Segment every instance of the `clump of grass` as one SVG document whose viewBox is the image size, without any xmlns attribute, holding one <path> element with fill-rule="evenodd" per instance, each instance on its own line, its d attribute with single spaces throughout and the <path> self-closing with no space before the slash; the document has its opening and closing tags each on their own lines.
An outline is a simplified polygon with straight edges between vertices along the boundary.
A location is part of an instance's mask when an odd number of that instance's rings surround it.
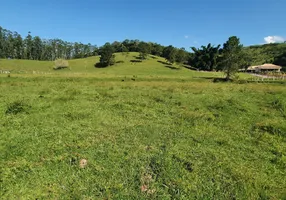
<svg viewBox="0 0 286 200">
<path fill-rule="evenodd" d="M 281 124 L 275 123 L 277 122 L 267 121 L 261 121 L 263 122 L 256 123 L 253 128 L 255 129 L 253 130 L 257 130 L 262 132 L 266 132 L 270 134 L 275 135 L 286 136 L 286 131 Z"/>
<path fill-rule="evenodd" d="M 286 119 L 286 112 L 285 114 L 286 106 L 285 107 L 284 102 L 280 99 L 275 99 L 271 104 L 273 108 L 277 109 L 276 110 L 280 111 L 284 118 L 285 117 Z"/>
<path fill-rule="evenodd" d="M 62 69 L 69 68 L 69 64 L 67 60 L 62 59 L 58 59 L 56 60 L 55 61 L 55 66 L 53 68 L 54 70 L 58 70 Z"/>
<path fill-rule="evenodd" d="M 13 114 L 15 115 L 19 113 L 27 113 L 27 111 L 30 106 L 27 104 L 22 100 L 17 100 L 13 102 L 8 104 L 6 109 L 5 114 Z"/>
</svg>

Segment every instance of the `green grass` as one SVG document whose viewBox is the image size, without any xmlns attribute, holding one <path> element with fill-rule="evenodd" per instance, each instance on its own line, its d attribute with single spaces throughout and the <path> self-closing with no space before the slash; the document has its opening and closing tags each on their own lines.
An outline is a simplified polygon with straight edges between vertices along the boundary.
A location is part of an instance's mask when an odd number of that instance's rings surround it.
<svg viewBox="0 0 286 200">
<path fill-rule="evenodd" d="M 12 74 L 10 78 L 5 74 L 0 76 L 0 195 L 2 199 L 160 199 L 286 199 L 286 173 L 286 95 L 285 84 L 277 84 L 249 83 L 245 84 L 229 83 L 213 83 L 209 77 L 218 77 L 222 74 L 197 72 L 185 69 L 173 70 L 165 67 L 154 59 L 135 64 L 122 63 L 106 69 L 91 68 L 96 58 L 70 61 L 71 71 L 52 72 L 54 74 Z M 80 71 L 81 63 L 89 60 L 87 73 Z M 88 161 L 86 168 L 80 168 L 79 163 L 82 158 Z M 44 67 L 35 65 L 33 69 Z"/>
<path fill-rule="evenodd" d="M 116 53 L 116 59 L 117 63 L 113 66 L 105 68 L 95 68 L 94 64 L 99 62 L 99 56 L 84 58 L 86 59 L 77 59 L 69 60 L 70 69 L 53 70 L 54 62 L 50 61 L 43 61 L 21 60 L 0 60 L 0 70 L 10 70 L 14 74 L 32 74 L 30 73 L 39 74 L 49 74 L 58 75 L 67 74 L 71 75 L 75 74 L 77 76 L 81 74 L 85 75 L 85 77 L 87 73 L 90 76 L 100 76 L 105 77 L 110 76 L 114 77 L 114 75 L 118 76 L 119 75 L 125 76 L 126 75 L 134 75 L 151 77 L 158 76 L 190 77 L 190 76 L 217 76 L 223 74 L 214 73 L 210 72 L 200 73 L 181 67 L 177 65 L 172 66 L 164 63 L 166 60 L 160 57 L 150 57 L 142 62 L 133 62 L 138 60 L 139 53 L 132 52 L 127 56 L 125 56 L 120 53 Z M 169 67 L 173 67 L 175 69 L 170 69 Z"/>
</svg>

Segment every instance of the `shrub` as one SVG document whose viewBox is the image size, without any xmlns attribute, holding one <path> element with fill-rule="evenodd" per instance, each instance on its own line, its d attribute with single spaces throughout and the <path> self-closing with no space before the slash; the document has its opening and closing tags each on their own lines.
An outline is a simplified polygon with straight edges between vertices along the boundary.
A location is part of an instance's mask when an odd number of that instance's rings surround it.
<svg viewBox="0 0 286 200">
<path fill-rule="evenodd" d="M 69 66 L 69 64 L 67 60 L 62 59 L 58 59 L 56 60 L 55 61 L 55 66 L 53 68 L 54 70 L 58 70 L 68 68 Z"/>
</svg>

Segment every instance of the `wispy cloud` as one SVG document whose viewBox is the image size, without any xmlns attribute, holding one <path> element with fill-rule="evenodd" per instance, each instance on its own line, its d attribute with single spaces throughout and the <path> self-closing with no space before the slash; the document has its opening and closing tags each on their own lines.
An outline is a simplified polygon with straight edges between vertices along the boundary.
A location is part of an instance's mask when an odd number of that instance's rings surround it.
<svg viewBox="0 0 286 200">
<path fill-rule="evenodd" d="M 187 39 L 190 37 L 187 35 L 185 35 L 184 38 Z"/>
<path fill-rule="evenodd" d="M 197 44 L 198 44 L 198 42 L 196 40 L 192 43 Z"/>
<path fill-rule="evenodd" d="M 264 38 L 264 41 L 269 44 L 270 43 L 278 43 L 286 41 L 286 38 L 279 36 L 268 36 Z"/>
</svg>

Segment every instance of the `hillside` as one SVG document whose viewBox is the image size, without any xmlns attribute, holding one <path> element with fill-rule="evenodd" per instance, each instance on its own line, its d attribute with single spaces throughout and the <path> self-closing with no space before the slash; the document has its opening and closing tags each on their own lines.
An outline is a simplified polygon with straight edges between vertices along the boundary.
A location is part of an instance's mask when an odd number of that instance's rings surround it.
<svg viewBox="0 0 286 200">
<path fill-rule="evenodd" d="M 284 43 L 274 43 L 276 44 L 272 44 L 256 45 L 247 47 L 244 49 L 247 55 L 251 56 L 251 61 L 252 65 L 257 65 L 267 63 L 273 63 L 282 66 L 286 67 L 286 44 Z"/>
<path fill-rule="evenodd" d="M 132 52 L 126 56 L 121 53 L 115 53 L 116 64 L 105 68 L 96 68 L 94 65 L 99 62 L 99 56 L 95 56 L 86 58 L 69 60 L 69 65 L 70 69 L 53 70 L 54 62 L 50 61 L 19 60 L 13 59 L 10 60 L 6 59 L 0 59 L 0 70 L 6 70 L 11 71 L 12 74 L 32 74 L 30 73 L 39 74 L 85 74 L 87 73 L 91 76 L 123 76 L 127 75 L 144 76 L 169 76 L 179 78 L 182 76 L 184 77 L 203 76 L 220 76 L 223 74 L 221 73 L 199 72 L 188 69 L 182 66 L 168 64 L 164 58 L 160 57 L 153 56 L 149 56 L 147 60 L 143 60 L 142 62 L 137 58 L 140 53 Z"/>
</svg>

